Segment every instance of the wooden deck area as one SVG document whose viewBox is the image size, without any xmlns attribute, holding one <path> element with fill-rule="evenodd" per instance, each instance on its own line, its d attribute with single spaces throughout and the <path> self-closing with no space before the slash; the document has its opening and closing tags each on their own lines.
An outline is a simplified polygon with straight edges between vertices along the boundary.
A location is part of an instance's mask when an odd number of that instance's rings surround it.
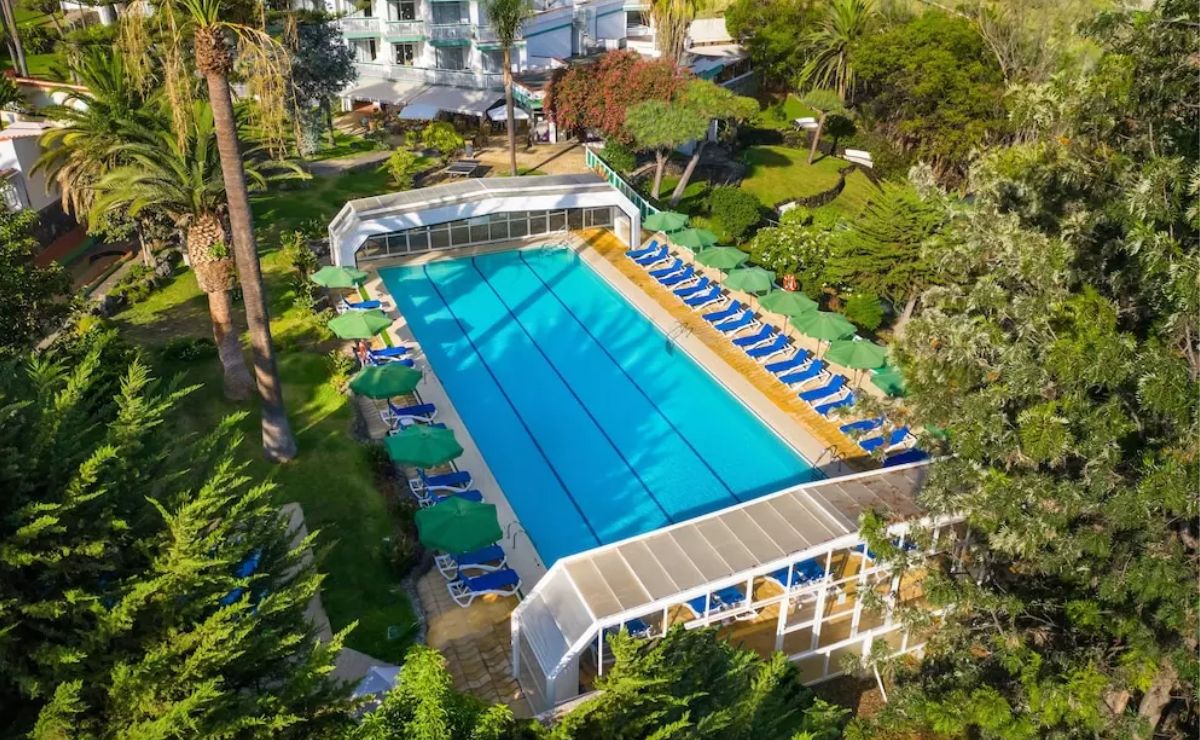
<svg viewBox="0 0 1200 740">
<path fill-rule="evenodd" d="M 861 471 L 877 467 L 878 463 L 840 430 L 841 421 L 830 421 L 823 418 L 797 397 L 796 392 L 783 385 L 760 365 L 740 351 L 723 335 L 686 306 L 668 289 L 660 285 L 644 270 L 623 255 L 627 248 L 611 231 L 600 229 L 575 232 L 588 246 L 607 260 L 627 278 L 638 286 L 693 335 L 747 379 L 778 407 L 793 416 L 816 438 L 833 450 L 848 467 Z M 810 343 L 809 349 L 816 349 L 815 343 L 805 338 L 793 337 L 802 347 Z M 788 329 L 775 323 L 776 328 Z M 765 314 L 764 319 L 769 320 L 770 314 Z"/>
</svg>

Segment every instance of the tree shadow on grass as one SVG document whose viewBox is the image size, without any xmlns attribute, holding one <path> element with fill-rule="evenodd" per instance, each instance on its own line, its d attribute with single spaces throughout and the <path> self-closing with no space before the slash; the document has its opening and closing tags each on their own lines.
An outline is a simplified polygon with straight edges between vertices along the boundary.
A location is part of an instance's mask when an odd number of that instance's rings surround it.
<svg viewBox="0 0 1200 740">
<path fill-rule="evenodd" d="M 787 167 L 792 166 L 796 161 L 772 149 L 755 147 L 757 148 L 747 149 L 745 153 L 745 160 L 752 170 L 758 167 Z"/>
</svg>

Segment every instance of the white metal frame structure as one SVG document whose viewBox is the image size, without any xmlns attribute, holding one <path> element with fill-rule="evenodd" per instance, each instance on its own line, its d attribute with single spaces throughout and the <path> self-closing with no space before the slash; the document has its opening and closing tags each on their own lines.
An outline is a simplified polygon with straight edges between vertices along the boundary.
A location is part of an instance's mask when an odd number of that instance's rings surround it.
<svg viewBox="0 0 1200 740">
<path fill-rule="evenodd" d="M 357 251 L 373 236 L 503 213 L 610 208 L 613 216 L 609 219 L 613 232 L 626 244 L 640 243 L 641 213 L 631 200 L 595 173 L 578 174 L 471 179 L 409 191 L 394 193 L 348 201 L 333 219 L 328 228 L 331 257 L 335 265 L 355 265 Z"/>
<path fill-rule="evenodd" d="M 635 619 L 648 624 L 659 635 L 675 620 L 693 628 L 760 617 L 768 607 L 777 606 L 773 646 L 800 664 L 802 678 L 810 683 L 840 675 L 842 655 L 867 655 L 877 639 L 883 641 L 893 653 L 919 650 L 923 641 L 909 636 L 892 612 L 905 589 L 916 591 L 891 566 L 874 558 L 859 535 L 859 516 L 875 510 L 892 522 L 888 530 L 905 549 L 904 537 L 914 522 L 934 529 L 934 552 L 966 537 L 956 518 L 927 519 L 914 499 L 928 474 L 928 461 L 803 484 L 688 521 L 564 558 L 556 562 L 511 614 L 513 672 L 537 713 L 578 695 L 580 656 L 594 649 L 598 672 L 604 669 L 604 635 Z M 740 588 L 747 599 L 735 608 L 714 610 L 712 593 L 731 586 Z M 793 584 L 793 566 L 816 558 L 826 576 L 803 584 Z M 766 576 L 785 569 L 787 583 L 768 596 L 756 596 Z M 687 601 L 705 596 L 704 614 L 680 621 L 680 610 Z M 882 613 L 865 609 L 863 595 L 874 590 L 886 606 Z M 857 571 L 839 579 L 835 566 L 856 557 Z"/>
</svg>

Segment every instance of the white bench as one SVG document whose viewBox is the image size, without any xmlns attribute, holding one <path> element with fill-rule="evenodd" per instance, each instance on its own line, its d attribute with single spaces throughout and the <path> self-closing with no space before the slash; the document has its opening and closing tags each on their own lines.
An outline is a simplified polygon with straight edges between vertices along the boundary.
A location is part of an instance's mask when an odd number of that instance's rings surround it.
<svg viewBox="0 0 1200 740">
<path fill-rule="evenodd" d="M 873 160 L 870 152 L 864 150 L 850 149 L 846 149 L 843 155 L 844 159 L 853 163 L 861 165 L 869 168 L 873 168 Z"/>
<path fill-rule="evenodd" d="M 793 122 L 796 128 L 801 129 L 815 129 L 819 126 L 816 117 L 802 117 L 800 118 L 796 118 Z"/>
</svg>

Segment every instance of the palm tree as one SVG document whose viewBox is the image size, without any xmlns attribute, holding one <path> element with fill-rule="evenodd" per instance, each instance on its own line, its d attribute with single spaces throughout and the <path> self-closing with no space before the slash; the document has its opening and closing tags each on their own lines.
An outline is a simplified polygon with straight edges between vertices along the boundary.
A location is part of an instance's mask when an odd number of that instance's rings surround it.
<svg viewBox="0 0 1200 740">
<path fill-rule="evenodd" d="M 17 71 L 22 77 L 28 77 L 28 69 L 25 55 L 13 9 L 12 0 L 0 0 L 0 13 L 6 32 L 6 41 L 10 51 L 10 55 Z"/>
<path fill-rule="evenodd" d="M 281 46 L 262 31 L 221 20 L 223 0 L 179 0 L 192 25 L 195 65 L 206 84 L 213 117 L 222 174 L 227 196 L 228 215 L 236 264 L 243 295 L 259 394 L 261 398 L 261 425 L 264 454 L 269 461 L 282 462 L 296 457 L 297 445 L 287 417 L 270 328 L 270 319 L 255 235 L 229 80 L 235 61 L 230 37 L 236 36 L 243 51 L 254 53 L 257 47 L 261 59 L 272 58 L 277 50 L 283 58 L 280 66 L 288 64 Z M 255 70 L 259 74 L 272 74 L 274 70 Z"/>
<path fill-rule="evenodd" d="M 801 102 L 819 113 L 817 127 L 814 133 L 807 164 L 812 164 L 814 160 L 827 117 L 830 113 L 839 113 L 844 110 L 840 99 L 835 91 L 824 89 L 814 89 L 801 98 Z"/>
<path fill-rule="evenodd" d="M 819 28 L 808 36 L 815 53 L 802 70 L 800 82 L 802 86 L 814 85 L 822 87 L 834 86 L 840 100 L 845 103 L 848 95 L 853 93 L 855 73 L 851 58 L 851 46 L 868 31 L 876 10 L 871 0 L 833 0 L 827 7 L 826 15 Z"/>
<path fill-rule="evenodd" d="M 503 79 L 506 102 L 506 119 L 511 175 L 517 176 L 516 148 L 511 51 L 523 23 L 534 11 L 532 0 L 486 0 L 482 5 L 482 10 L 488 18 L 502 49 L 503 59 Z"/>
<path fill-rule="evenodd" d="M 241 344 L 233 325 L 231 291 L 237 278 L 225 231 L 226 196 L 220 166 L 213 115 L 207 103 L 196 102 L 192 116 L 193 128 L 181 139 L 165 119 L 156 128 L 124 144 L 125 164 L 105 174 L 96 184 L 93 211 L 99 214 L 112 207 L 124 208 L 135 218 L 144 210 L 168 214 L 184 234 L 189 261 L 201 289 L 207 294 L 215 341 L 224 372 L 224 395 L 235 400 L 249 399 L 255 386 L 246 365 Z M 245 169 L 252 186 L 261 189 L 270 181 L 299 175 L 300 170 L 292 165 L 266 160 L 260 147 L 246 151 Z"/>
<path fill-rule="evenodd" d="M 678 64 L 683 54 L 688 30 L 699 9 L 700 0 L 651 0 L 651 14 L 654 21 L 657 45 L 662 56 Z"/>
<path fill-rule="evenodd" d="M 41 135 L 40 144 L 43 151 L 34 168 L 34 172 L 42 172 L 59 187 L 64 208 L 79 218 L 91 210 L 94 186 L 103 174 L 116 167 L 121 161 L 123 143 L 130 134 L 152 124 L 143 95 L 131 81 L 122 55 L 94 45 L 77 62 L 73 67 L 85 91 L 71 90 L 61 103 L 47 108 L 44 115 L 60 124 Z"/>
</svg>

